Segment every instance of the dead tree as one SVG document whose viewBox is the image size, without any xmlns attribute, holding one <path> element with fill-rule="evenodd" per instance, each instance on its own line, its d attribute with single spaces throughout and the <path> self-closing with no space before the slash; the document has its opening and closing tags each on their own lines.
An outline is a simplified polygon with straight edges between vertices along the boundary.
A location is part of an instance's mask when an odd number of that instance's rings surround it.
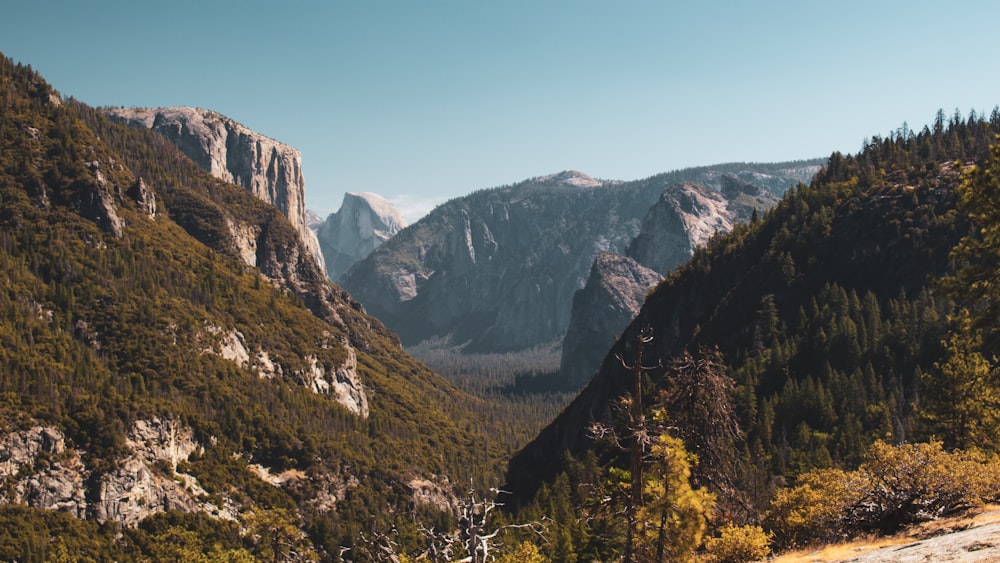
<svg viewBox="0 0 1000 563">
<path fill-rule="evenodd" d="M 643 504 L 643 467 L 645 455 L 649 447 L 664 429 L 646 420 L 643 405 L 642 380 L 645 372 L 660 367 L 659 363 L 647 366 L 642 363 L 645 345 L 653 341 L 652 329 L 646 326 L 636 337 L 634 362 L 630 366 L 621 354 L 615 355 L 621 365 L 633 374 L 633 383 L 630 396 L 623 397 L 620 404 L 626 416 L 624 434 L 618 432 L 610 425 L 603 423 L 595 423 L 590 427 L 591 435 L 597 439 L 610 440 L 619 450 L 629 453 L 630 467 L 630 481 L 629 494 L 626 504 L 626 516 L 627 526 L 623 558 L 623 563 L 632 563 L 635 559 L 635 539 L 639 533 L 637 511 Z"/>
</svg>

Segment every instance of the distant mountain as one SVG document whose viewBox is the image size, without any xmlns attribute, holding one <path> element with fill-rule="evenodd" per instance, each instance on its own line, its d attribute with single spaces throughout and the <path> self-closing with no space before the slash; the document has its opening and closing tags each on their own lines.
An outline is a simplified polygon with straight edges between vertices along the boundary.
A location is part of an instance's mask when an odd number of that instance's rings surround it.
<svg viewBox="0 0 1000 563">
<path fill-rule="evenodd" d="M 305 204 L 305 181 L 302 172 L 301 155 L 298 150 L 251 130 L 230 118 L 213 111 L 187 107 L 165 108 L 106 108 L 101 110 L 112 119 L 133 126 L 148 128 L 163 135 L 204 170 L 225 181 L 244 187 L 260 199 L 275 206 L 288 218 L 322 268 L 323 258 L 316 236 L 308 226 Z"/>
<path fill-rule="evenodd" d="M 649 405 L 671 375 L 670 363 L 684 353 L 718 349 L 735 386 L 733 411 L 745 433 L 731 454 L 743 464 L 732 478 L 747 503 L 760 507 L 775 476 L 792 477 L 816 467 L 858 467 L 869 444 L 878 439 L 899 443 L 947 435 L 931 420 L 920 416 L 921 399 L 932 395 L 954 304 L 947 296 L 934 293 L 934 280 L 951 271 L 950 251 L 970 227 L 956 208 L 956 190 L 965 166 L 985 159 L 1000 123 L 969 117 L 916 135 L 876 138 L 856 157 L 835 153 L 809 186 L 796 187 L 755 224 L 738 225 L 730 234 L 712 239 L 652 292 L 636 318 L 617 338 L 591 382 L 552 424 L 510 461 L 509 486 L 521 499 L 530 498 L 539 485 L 566 469 L 565 452 L 582 459 L 594 452 L 603 463 L 611 463 L 619 453 L 602 449 L 587 431 L 595 421 L 613 421 L 615 401 L 631 391 L 632 376 L 621 362 L 634 363 L 639 334 L 652 335 L 641 360 L 650 386 L 642 391 Z M 674 427 L 686 439 L 703 435 L 708 428 Z M 695 441 L 686 445 L 702 458 Z"/>
<path fill-rule="evenodd" d="M 339 280 L 347 290 L 398 334 L 407 345 L 438 337 L 450 338 L 455 345 L 467 344 L 465 351 L 494 352 L 521 350 L 562 340 L 569 324 L 574 292 L 584 286 L 597 253 L 605 251 L 623 254 L 640 231 L 643 219 L 667 187 L 678 182 L 700 182 L 722 194 L 713 202 L 745 200 L 751 197 L 740 190 L 728 196 L 723 184 L 744 184 L 744 178 L 760 179 L 760 210 L 775 200 L 769 191 L 780 182 L 786 187 L 808 178 L 819 167 L 819 160 L 769 165 L 732 164 L 673 172 L 634 182 L 600 181 L 574 170 L 528 180 L 515 185 L 480 191 L 445 203 L 363 259 Z"/>
<path fill-rule="evenodd" d="M 0 329 L 0 518 L 6 533 L 0 547 L 4 559 L 30 548 L 40 561 L 55 552 L 121 554 L 118 560 L 174 559 L 161 551 L 205 542 L 205 549 L 247 550 L 261 558 L 271 548 L 259 534 L 278 531 L 286 549 L 333 559 L 345 545 L 361 549 L 364 530 L 397 530 L 418 539 L 417 527 L 451 519 L 452 483 L 481 483 L 497 466 L 499 453 L 482 446 L 489 443 L 479 418 L 469 410 L 479 405 L 402 351 L 395 336 L 341 289 L 330 283 L 304 246 L 298 229 L 279 211 L 242 188 L 208 175 L 159 133 L 110 121 L 103 113 L 76 101 L 65 101 L 34 71 L 0 56 L 0 80 L 5 96 L 0 115 Z M 69 523 L 51 510 L 90 522 L 112 523 L 109 528 Z"/>
<path fill-rule="evenodd" d="M 306 209 L 306 225 L 315 232 L 316 229 L 324 222 L 324 218 L 316 212 L 312 210 Z"/>
<path fill-rule="evenodd" d="M 346 193 L 340 209 L 315 228 L 330 279 L 336 281 L 356 262 L 366 257 L 383 243 L 405 227 L 407 223 L 395 207 L 378 194 L 367 193 Z"/>
</svg>

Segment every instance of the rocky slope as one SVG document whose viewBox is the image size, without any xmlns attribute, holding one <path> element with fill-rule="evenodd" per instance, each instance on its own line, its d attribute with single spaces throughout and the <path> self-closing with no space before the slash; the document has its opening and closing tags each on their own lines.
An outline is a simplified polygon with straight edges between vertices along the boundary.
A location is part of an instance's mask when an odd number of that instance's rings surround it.
<svg viewBox="0 0 1000 563">
<path fill-rule="evenodd" d="M 513 351 L 562 340 L 569 324 L 574 293 L 584 286 L 597 252 L 606 251 L 623 254 L 640 231 L 643 219 L 668 186 L 680 181 L 704 180 L 720 191 L 727 177 L 737 181 L 757 165 L 726 165 L 680 171 L 633 182 L 600 181 L 573 171 L 532 179 L 512 186 L 480 191 L 444 204 L 374 252 L 340 279 L 343 285 L 376 316 L 396 331 L 407 345 L 438 337 L 451 338 L 456 345 L 468 343 L 467 351 Z M 762 166 L 768 178 L 782 177 L 788 186 L 809 176 L 816 167 L 814 162 Z M 774 201 L 766 191 L 762 197 Z M 740 191 L 739 198 L 750 197 Z"/>
<path fill-rule="evenodd" d="M 329 279 L 336 281 L 356 262 L 368 256 L 373 251 L 407 225 L 400 213 L 385 199 L 375 193 L 346 193 L 340 208 L 314 229 L 324 258 Z"/>
<path fill-rule="evenodd" d="M 301 156 L 298 150 L 251 130 L 230 118 L 213 111 L 186 107 L 165 108 L 104 108 L 104 113 L 114 120 L 133 126 L 148 128 L 164 135 L 199 166 L 217 178 L 243 187 L 260 199 L 275 206 L 284 214 L 299 233 L 309 250 L 322 266 L 323 256 L 314 232 L 308 228 L 305 204 L 305 183 L 302 171 Z"/>
<path fill-rule="evenodd" d="M 595 259 L 586 286 L 574 294 L 570 323 L 563 343 L 560 370 L 561 376 L 569 388 L 581 388 L 587 383 L 614 342 L 614 338 L 621 333 L 638 312 L 648 293 L 662 278 L 659 273 L 643 266 L 633 259 L 602 251 Z"/>
</svg>

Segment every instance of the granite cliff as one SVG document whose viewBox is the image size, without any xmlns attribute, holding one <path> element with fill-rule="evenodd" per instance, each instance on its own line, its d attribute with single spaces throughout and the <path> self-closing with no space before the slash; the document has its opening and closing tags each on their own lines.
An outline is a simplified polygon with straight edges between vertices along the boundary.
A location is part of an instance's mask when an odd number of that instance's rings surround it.
<svg viewBox="0 0 1000 563">
<path fill-rule="evenodd" d="M 3 526 L 11 535 L 46 542 L 49 535 L 30 528 L 56 511 L 133 530 L 166 511 L 171 522 L 197 534 L 198 523 L 249 518 L 263 511 L 280 518 L 317 551 L 332 552 L 355 541 L 354 524 L 382 526 L 388 517 L 429 501 L 429 481 L 448 494 L 447 482 L 465 482 L 496 467 L 499 452 L 484 460 L 466 455 L 486 439 L 467 406 L 472 400 L 405 353 L 394 335 L 324 275 L 287 216 L 245 189 L 206 173 L 167 138 L 145 127 L 129 127 L 76 100 L 64 100 L 32 69 L 0 56 L 0 82 L 6 94 L 0 125 L 5 140 L 0 150 L 0 286 L 0 396 L 10 398 L 0 411 L 0 513 L 24 512 L 29 518 L 6 518 Z M 320 521 L 327 533 L 306 529 L 306 522 Z"/>
<path fill-rule="evenodd" d="M 308 227 L 305 204 L 305 183 L 302 171 L 301 156 L 298 150 L 253 131 L 230 118 L 213 111 L 186 107 L 165 108 L 104 108 L 104 113 L 112 119 L 129 125 L 151 129 L 165 136 L 200 167 L 219 179 L 244 187 L 258 198 L 275 206 L 285 215 L 298 232 L 306 246 L 322 267 L 323 259 L 316 236 Z"/>
<path fill-rule="evenodd" d="M 364 192 L 365 193 L 346 193 L 340 209 L 314 228 L 325 260 L 327 274 L 331 280 L 337 281 L 354 263 L 366 257 L 387 240 L 406 227 L 407 223 L 393 205 L 377 194 Z"/>
</svg>

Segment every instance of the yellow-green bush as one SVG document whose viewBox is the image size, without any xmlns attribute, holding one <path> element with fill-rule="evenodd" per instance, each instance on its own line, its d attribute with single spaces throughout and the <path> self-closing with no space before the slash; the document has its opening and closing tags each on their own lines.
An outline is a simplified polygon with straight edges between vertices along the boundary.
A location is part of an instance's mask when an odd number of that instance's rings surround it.
<svg viewBox="0 0 1000 563">
<path fill-rule="evenodd" d="M 777 492 L 766 514 L 765 523 L 774 533 L 778 545 L 789 547 L 820 541 L 828 541 L 864 532 L 891 533 L 906 525 L 949 515 L 1000 498 L 1000 460 L 977 452 L 945 451 L 940 442 L 909 444 L 894 446 L 878 441 L 868 449 L 864 463 L 856 471 L 818 470 L 801 475 L 794 486 Z"/>
<path fill-rule="evenodd" d="M 759 526 L 746 525 L 739 528 L 731 523 L 720 529 L 720 535 L 707 539 L 704 545 L 712 563 L 745 563 L 761 560 L 767 557 L 771 553 L 770 544 L 773 534 L 766 532 Z"/>
</svg>

